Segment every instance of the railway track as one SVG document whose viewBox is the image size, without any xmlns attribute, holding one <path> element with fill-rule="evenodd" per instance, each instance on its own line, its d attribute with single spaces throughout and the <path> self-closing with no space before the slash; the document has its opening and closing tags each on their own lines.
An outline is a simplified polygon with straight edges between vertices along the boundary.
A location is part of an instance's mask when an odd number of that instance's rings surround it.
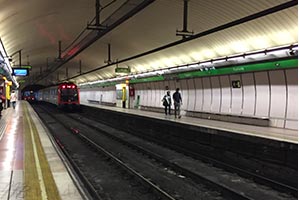
<svg viewBox="0 0 299 200">
<path fill-rule="evenodd" d="M 173 200 L 173 198 L 162 190 L 157 187 L 149 181 L 106 150 L 89 140 L 83 135 L 78 137 L 79 133 L 77 133 L 75 129 L 66 126 L 66 124 L 70 125 L 78 123 L 75 121 L 71 122 L 63 115 L 50 112 L 43 107 L 42 120 L 47 121 L 48 126 L 55 138 L 58 144 L 66 155 L 76 172 L 79 176 L 93 199 L 107 200 L 116 199 L 169 199 Z M 61 119 L 67 123 L 65 124 L 59 123 Z M 65 133 L 60 135 L 57 131 L 58 129 L 60 133 Z"/>
<path fill-rule="evenodd" d="M 197 160 L 199 160 L 230 172 L 232 173 L 236 173 L 245 178 L 254 180 L 258 184 L 265 185 L 283 193 L 290 194 L 297 197 L 298 193 L 297 180 L 297 167 L 294 167 L 293 171 L 288 171 L 289 174 L 282 170 L 282 166 L 278 166 L 273 163 L 266 163 L 262 161 L 255 158 L 248 157 L 243 157 L 239 155 L 230 153 L 230 156 L 228 151 L 226 156 L 223 152 L 211 147 L 203 148 L 198 144 L 190 142 L 190 137 L 188 143 L 194 148 L 190 148 L 185 144 L 181 145 L 181 141 L 170 133 L 167 132 L 159 137 L 154 136 L 158 134 L 151 134 L 145 130 L 144 132 L 136 131 L 135 132 L 131 130 L 129 133 L 136 136 L 155 143 L 182 153 L 191 157 Z M 83 108 L 89 112 L 87 113 L 82 113 L 85 117 L 100 123 L 108 124 L 104 121 L 100 121 L 95 117 L 96 113 L 101 111 L 101 109 L 90 109 L 88 106 Z M 263 168 L 261 171 L 266 170 L 283 172 L 278 176 L 269 176 L 269 174 L 263 174 L 257 167 L 252 167 L 250 163 L 258 163 Z M 196 148 L 195 145 L 199 145 L 199 149 L 201 149 L 204 151 L 191 151 L 190 149 Z M 226 157 L 226 159 L 216 159 L 220 156 L 213 156 L 213 154 L 218 154 Z M 211 156 L 208 154 L 204 154 L 208 151 L 212 151 Z M 246 168 L 245 162 L 250 166 Z M 244 163 L 240 166 L 238 162 Z M 289 176 L 289 179 L 285 178 Z"/>
<path fill-rule="evenodd" d="M 49 127 L 50 130 L 53 129 L 53 133 L 68 156 L 88 187 L 90 187 L 89 192 L 95 193 L 94 199 L 118 199 L 114 197 L 119 195 L 109 193 L 109 190 L 96 170 L 90 172 L 86 165 L 94 166 L 90 168 L 97 168 L 98 163 L 101 159 L 101 169 L 107 169 L 110 182 L 112 177 L 116 178 L 113 182 L 118 184 L 113 185 L 114 188 L 123 188 L 120 193 L 124 193 L 125 185 L 134 185 L 133 190 L 126 189 L 127 194 L 122 194 L 122 200 L 126 196 L 130 199 L 165 199 L 296 199 L 289 195 L 278 193 L 266 187 L 261 188 L 248 193 L 255 183 L 244 179 L 238 176 L 193 159 L 168 149 L 162 148 L 155 144 L 137 138 L 126 133 L 85 118 L 78 114 L 69 114 L 69 116 L 59 113 L 46 113 L 48 108 L 43 108 L 44 113 L 39 112 L 42 118 L 46 118 L 43 114 L 51 116 L 52 123 L 65 129 L 73 133 L 58 136 L 54 128 Z M 77 142 L 82 146 L 75 145 L 71 149 L 70 144 L 70 139 Z M 116 175 L 109 171 L 116 168 Z M 83 159 L 84 155 L 89 158 Z M 79 157 L 82 152 L 86 152 Z M 126 183 L 121 182 L 126 179 Z M 140 193 L 137 191 L 144 191 Z"/>
</svg>

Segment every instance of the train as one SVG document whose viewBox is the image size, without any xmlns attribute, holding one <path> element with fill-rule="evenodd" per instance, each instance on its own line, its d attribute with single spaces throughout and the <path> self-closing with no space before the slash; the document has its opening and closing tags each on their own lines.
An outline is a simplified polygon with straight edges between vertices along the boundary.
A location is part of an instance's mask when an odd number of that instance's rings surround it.
<svg viewBox="0 0 299 200">
<path fill-rule="evenodd" d="M 48 102 L 54 104 L 58 106 L 58 108 L 62 108 L 76 110 L 80 110 L 80 103 L 79 90 L 76 84 L 68 82 L 64 82 L 66 83 L 60 83 L 60 84 L 44 88 L 37 91 L 37 101 L 43 101 Z"/>
<path fill-rule="evenodd" d="M 37 101 L 36 92 L 32 91 L 25 91 L 22 95 L 22 99 L 25 100 L 26 100 L 31 103 L 35 103 Z"/>
</svg>

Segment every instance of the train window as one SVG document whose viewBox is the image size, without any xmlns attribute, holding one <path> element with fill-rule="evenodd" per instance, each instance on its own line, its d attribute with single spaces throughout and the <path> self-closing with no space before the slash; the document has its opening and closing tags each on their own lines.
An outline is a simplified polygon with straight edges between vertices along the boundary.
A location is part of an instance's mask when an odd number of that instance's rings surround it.
<svg viewBox="0 0 299 200">
<path fill-rule="evenodd" d="M 61 90 L 61 100 L 63 101 L 67 101 L 71 100 L 72 101 L 77 101 L 78 99 L 78 93 L 77 89 L 72 89 L 72 87 L 71 86 L 67 87 L 67 85 L 65 88 Z"/>
<path fill-rule="evenodd" d="M 66 90 L 61 90 L 61 95 L 77 95 L 77 90 L 75 89 L 64 89 Z"/>
</svg>

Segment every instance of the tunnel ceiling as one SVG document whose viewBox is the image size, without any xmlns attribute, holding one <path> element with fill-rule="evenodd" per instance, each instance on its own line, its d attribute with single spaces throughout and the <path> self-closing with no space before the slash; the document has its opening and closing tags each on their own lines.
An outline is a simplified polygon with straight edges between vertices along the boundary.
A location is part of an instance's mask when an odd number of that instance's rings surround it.
<svg viewBox="0 0 299 200">
<path fill-rule="evenodd" d="M 33 85 L 28 85 L 22 88 L 21 92 L 28 91 L 33 91 L 34 92 L 39 90 L 45 88 L 45 86 L 36 84 L 31 84 Z"/>
<path fill-rule="evenodd" d="M 0 36 L 8 55 L 12 55 L 12 64 L 15 66 L 19 65 L 19 56 L 17 52 L 21 50 L 22 65 L 31 65 L 30 76 L 21 81 L 21 87 L 31 84 L 38 84 L 47 85 L 70 78 L 69 80 L 80 83 L 115 77 L 114 71 L 116 66 L 112 62 L 121 61 L 117 67 L 130 67 L 132 73 L 136 73 L 148 71 L 240 53 L 285 45 L 296 44 L 298 40 L 298 7 L 296 1 L 280 0 L 252 0 L 248 1 L 232 0 L 190 0 L 188 4 L 188 30 L 198 37 L 168 48 L 164 48 L 159 51 L 132 59 L 126 59 L 142 53 L 182 40 L 182 36 L 176 36 L 176 31 L 183 29 L 183 0 L 157 0 L 149 3 L 142 9 L 131 16 L 98 38 L 62 66 L 59 66 L 58 53 L 58 41 L 62 41 L 62 56 L 71 55 L 79 48 L 75 45 L 68 46 L 77 38 L 75 44 L 96 30 L 84 30 L 95 16 L 95 0 L 65 0 L 61 1 L 45 0 L 18 0 L 14 1 L 0 0 Z M 147 0 L 100 0 L 101 7 L 113 3 L 100 12 L 100 22 L 111 21 L 128 11 L 128 7 L 136 5 Z M 108 55 L 108 42 L 111 46 L 111 65 L 107 65 Z M 271 11 L 271 8 L 279 8 L 274 12 L 269 12 L 264 16 L 266 10 Z M 224 26 L 240 19 L 240 23 Z M 120 10 L 127 2 L 127 10 Z M 79 75 L 79 61 L 83 75 Z M 89 73 L 85 73 L 101 67 L 104 68 Z M 290 2 L 295 5 L 283 7 Z M 249 21 L 246 16 L 254 16 Z M 210 31 L 217 27 L 221 27 L 216 31 Z"/>
</svg>

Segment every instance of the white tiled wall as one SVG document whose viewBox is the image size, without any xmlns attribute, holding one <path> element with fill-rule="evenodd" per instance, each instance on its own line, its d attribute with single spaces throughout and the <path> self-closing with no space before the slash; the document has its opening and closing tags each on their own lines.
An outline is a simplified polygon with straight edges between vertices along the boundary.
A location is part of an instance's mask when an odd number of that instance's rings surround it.
<svg viewBox="0 0 299 200">
<path fill-rule="evenodd" d="M 269 117 L 272 126 L 284 128 L 297 129 L 298 121 L 298 74 L 298 69 L 281 70 L 257 72 L 240 74 L 216 76 L 212 77 L 195 78 L 177 81 L 173 80 L 148 83 L 134 84 L 135 92 L 135 99 L 140 94 L 140 105 L 158 107 L 162 107 L 161 100 L 166 92 L 164 87 L 168 86 L 172 95 L 177 87 L 181 89 L 183 101 L 182 110 L 196 111 L 229 113 L 238 115 L 259 116 Z M 98 99 L 102 98 L 102 101 L 109 102 L 115 102 L 115 87 L 110 87 L 94 89 L 82 89 L 80 93 L 83 102 L 93 98 Z M 241 88 L 232 88 L 231 80 L 241 80 Z"/>
</svg>

